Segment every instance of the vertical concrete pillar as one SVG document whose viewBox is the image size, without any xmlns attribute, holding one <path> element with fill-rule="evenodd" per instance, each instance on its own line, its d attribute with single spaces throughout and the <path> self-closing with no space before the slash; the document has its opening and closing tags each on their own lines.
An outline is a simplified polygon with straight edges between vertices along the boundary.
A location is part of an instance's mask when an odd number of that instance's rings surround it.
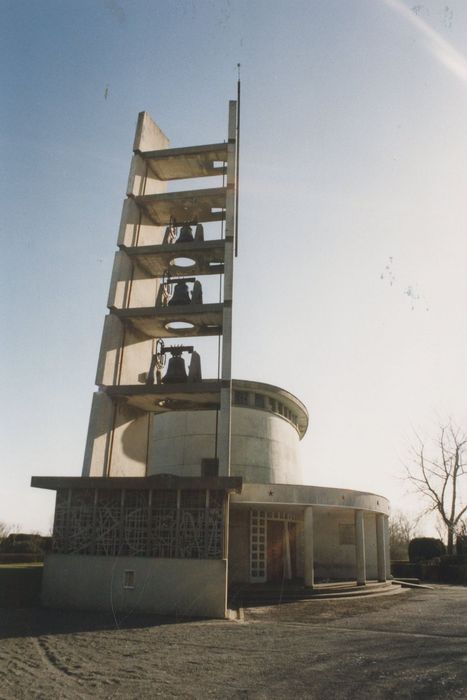
<svg viewBox="0 0 467 700">
<path fill-rule="evenodd" d="M 290 548 L 290 542 L 289 533 L 288 522 L 286 519 L 283 523 L 284 533 L 283 531 L 284 545 L 284 578 L 288 580 L 292 579 L 291 553 Z"/>
<path fill-rule="evenodd" d="M 313 511 L 312 507 L 306 507 L 304 514 L 304 550 L 305 587 L 314 587 L 314 559 L 313 536 Z"/>
<path fill-rule="evenodd" d="M 362 510 L 355 510 L 355 536 L 356 558 L 356 575 L 357 585 L 366 585 L 366 569 L 365 546 L 364 519 L 364 514 Z"/>
<path fill-rule="evenodd" d="M 380 513 L 376 513 L 376 533 L 377 555 L 377 565 L 378 581 L 386 581 L 386 556 L 385 533 L 385 525 L 384 520 L 385 516 Z"/>
<path fill-rule="evenodd" d="M 218 447 L 219 469 L 219 476 L 230 476 L 231 427 L 232 382 L 231 377 L 232 325 L 233 275 L 234 256 L 235 213 L 236 151 L 237 102 L 229 101 L 229 109 L 227 179 L 225 226 L 224 268 L 222 347 L 220 407 L 218 428 L 219 442 Z"/>
<path fill-rule="evenodd" d="M 386 579 L 391 579 L 390 551 L 389 532 L 389 516 L 385 515 L 384 514 L 383 519 L 384 530 L 385 536 L 386 570 Z"/>
</svg>

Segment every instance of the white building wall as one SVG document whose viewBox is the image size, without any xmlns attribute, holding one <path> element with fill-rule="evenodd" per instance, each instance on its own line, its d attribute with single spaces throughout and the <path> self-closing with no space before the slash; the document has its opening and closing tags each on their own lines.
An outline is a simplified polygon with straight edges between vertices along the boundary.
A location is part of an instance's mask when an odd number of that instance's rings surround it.
<svg viewBox="0 0 467 700">
<path fill-rule="evenodd" d="M 214 560 L 178 559 L 158 559 L 142 557 L 121 557 L 62 554 L 49 554 L 45 563 L 42 588 L 42 602 L 45 607 L 72 608 L 85 610 L 143 612 L 151 613 L 222 618 L 226 616 L 226 591 L 227 561 L 219 559 Z M 124 587 L 126 571 L 134 572 L 134 586 L 129 588 Z"/>
<path fill-rule="evenodd" d="M 276 414 L 260 409 L 234 406 L 232 410 L 232 433 L 231 476 L 243 476 L 246 482 L 297 484 L 302 483 L 302 472 L 298 452 L 299 436 L 295 427 L 287 420 Z M 215 456 L 215 437 L 216 415 L 215 411 L 187 411 L 159 415 L 154 418 L 150 439 L 148 465 L 148 474 L 165 473 L 190 476 L 199 476 L 201 472 L 201 459 Z"/>
<path fill-rule="evenodd" d="M 315 576 L 318 580 L 324 578 L 353 580 L 356 576 L 356 552 L 355 541 L 342 544 L 338 526 L 343 525 L 354 527 L 355 517 L 354 511 L 342 509 L 330 509 L 314 508 L 314 560 Z M 366 574 L 367 579 L 377 579 L 376 521 L 374 513 L 364 513 Z"/>
</svg>

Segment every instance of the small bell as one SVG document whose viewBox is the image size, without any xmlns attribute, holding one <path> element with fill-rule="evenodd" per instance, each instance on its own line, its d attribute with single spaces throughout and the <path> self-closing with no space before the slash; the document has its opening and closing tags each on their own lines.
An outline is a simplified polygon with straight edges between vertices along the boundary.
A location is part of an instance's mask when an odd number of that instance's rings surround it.
<svg viewBox="0 0 467 700">
<path fill-rule="evenodd" d="M 198 382 L 202 381 L 201 364 L 201 359 L 199 353 L 193 351 L 192 353 L 190 365 L 189 367 L 188 382 Z"/>
<path fill-rule="evenodd" d="M 180 243 L 193 242 L 194 240 L 192 230 L 190 225 L 188 224 L 184 224 L 180 229 L 179 235 L 177 240 L 176 243 Z"/>
<path fill-rule="evenodd" d="M 169 360 L 167 371 L 165 375 L 162 379 L 162 383 L 186 383 L 188 380 L 184 359 L 180 356 L 172 356 Z"/>
<path fill-rule="evenodd" d="M 204 229 L 202 224 L 197 224 L 195 231 L 194 241 L 200 242 L 204 241 Z"/>
<path fill-rule="evenodd" d="M 186 282 L 182 281 L 176 283 L 172 297 L 168 303 L 168 306 L 185 305 L 190 304 L 191 302 Z"/>
<path fill-rule="evenodd" d="M 191 303 L 194 304 L 202 304 L 203 302 L 203 296 L 202 287 L 201 283 L 197 280 L 196 280 L 193 285 L 193 289 L 191 297 Z"/>
</svg>

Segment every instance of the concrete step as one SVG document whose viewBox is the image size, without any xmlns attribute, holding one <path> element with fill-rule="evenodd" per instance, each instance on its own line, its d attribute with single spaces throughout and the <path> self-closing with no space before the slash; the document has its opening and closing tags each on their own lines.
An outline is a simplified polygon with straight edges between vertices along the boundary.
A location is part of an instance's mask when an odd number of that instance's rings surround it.
<svg viewBox="0 0 467 700">
<path fill-rule="evenodd" d="M 246 607 L 250 606 L 273 605 L 279 603 L 289 603 L 304 600 L 366 597 L 376 595 L 390 595 L 401 591 L 400 585 L 394 585 L 391 581 L 383 582 L 370 581 L 365 586 L 357 586 L 355 582 L 340 582 L 321 584 L 312 589 L 296 585 L 287 586 L 255 585 L 235 588 L 231 590 L 229 598 L 231 606 L 238 605 Z"/>
</svg>

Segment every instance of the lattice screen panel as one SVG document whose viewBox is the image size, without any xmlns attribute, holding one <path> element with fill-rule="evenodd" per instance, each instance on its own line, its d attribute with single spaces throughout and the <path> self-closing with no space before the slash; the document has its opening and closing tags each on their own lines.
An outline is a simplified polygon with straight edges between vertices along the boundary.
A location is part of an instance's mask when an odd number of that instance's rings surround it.
<svg viewBox="0 0 467 700">
<path fill-rule="evenodd" d="M 58 491 L 54 524 L 53 551 L 62 553 L 91 554 L 110 556 L 143 556 L 173 558 L 221 558 L 223 553 L 224 513 L 225 495 L 223 491 L 189 490 L 170 490 L 164 491 L 104 489 L 98 491 L 78 489 L 71 492 L 67 490 Z"/>
</svg>

